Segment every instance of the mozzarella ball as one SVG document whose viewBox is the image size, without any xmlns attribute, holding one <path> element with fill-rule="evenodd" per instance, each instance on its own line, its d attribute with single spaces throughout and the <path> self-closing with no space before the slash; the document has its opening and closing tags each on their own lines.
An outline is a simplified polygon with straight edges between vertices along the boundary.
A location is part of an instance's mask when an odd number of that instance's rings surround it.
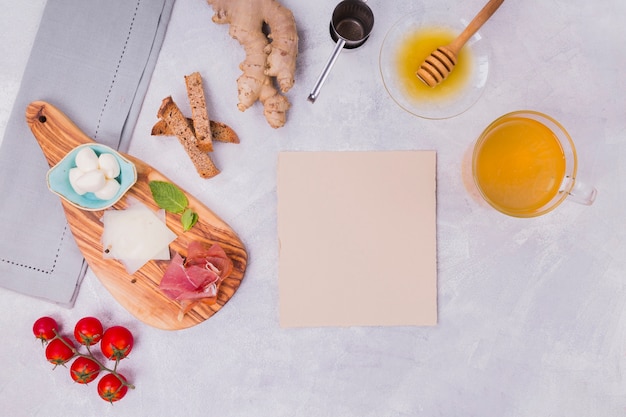
<svg viewBox="0 0 626 417">
<path fill-rule="evenodd" d="M 104 153 L 99 156 L 98 161 L 98 165 L 99 169 L 103 171 L 107 179 L 112 179 L 117 177 L 120 173 L 120 166 L 117 160 L 113 154 L 108 153 Z"/>
<path fill-rule="evenodd" d="M 120 184 L 114 179 L 106 179 L 104 186 L 99 190 L 95 192 L 95 196 L 99 199 L 104 200 L 108 200 L 112 199 L 116 195 L 120 188 Z"/>
<path fill-rule="evenodd" d="M 93 170 L 85 173 L 76 179 L 76 184 L 78 188 L 87 192 L 95 192 L 99 190 L 104 187 L 106 180 L 103 172 L 99 170 Z"/>
<path fill-rule="evenodd" d="M 96 153 L 89 147 L 84 147 L 76 154 L 75 161 L 76 165 L 81 171 L 86 172 L 93 171 L 98 169 L 98 157 Z"/>
<path fill-rule="evenodd" d="M 71 186 L 76 193 L 80 195 L 85 195 L 86 191 L 80 188 L 77 184 L 77 179 L 83 175 L 85 174 L 78 168 L 73 168 L 69 170 L 69 181 Z"/>
</svg>

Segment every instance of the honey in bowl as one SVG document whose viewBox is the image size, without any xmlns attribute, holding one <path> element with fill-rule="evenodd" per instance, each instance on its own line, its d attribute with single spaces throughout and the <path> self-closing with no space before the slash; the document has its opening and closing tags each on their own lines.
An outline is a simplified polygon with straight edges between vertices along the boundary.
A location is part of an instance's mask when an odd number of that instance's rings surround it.
<svg viewBox="0 0 626 417">
<path fill-rule="evenodd" d="M 457 63 L 454 69 L 445 80 L 435 87 L 429 87 L 417 77 L 416 73 L 423 61 L 438 47 L 449 44 L 458 34 L 450 29 L 437 27 L 421 28 L 408 34 L 398 47 L 397 60 L 397 67 L 400 83 L 407 96 L 415 100 L 423 100 L 434 101 L 447 99 L 461 91 L 469 81 L 472 62 L 469 48 L 463 48 L 457 58 Z"/>
<path fill-rule="evenodd" d="M 513 116 L 502 118 L 493 123 L 483 134 L 476 143 L 473 159 L 473 167 L 474 179 L 484 198 L 497 209 L 506 214 L 519 217 L 531 217 L 542 213 L 559 194 L 566 172 L 566 156 L 561 142 L 552 130 L 537 120 L 524 117 Z"/>
</svg>

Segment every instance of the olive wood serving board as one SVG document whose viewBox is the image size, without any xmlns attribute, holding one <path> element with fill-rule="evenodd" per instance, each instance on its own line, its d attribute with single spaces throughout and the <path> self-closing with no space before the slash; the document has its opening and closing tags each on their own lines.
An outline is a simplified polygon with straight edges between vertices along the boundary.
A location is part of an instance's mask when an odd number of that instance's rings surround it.
<svg viewBox="0 0 626 417">
<path fill-rule="evenodd" d="M 160 329 L 175 330 L 187 328 L 203 322 L 221 309 L 231 298 L 237 290 L 243 278 L 247 264 L 247 253 L 244 245 L 232 228 L 198 200 L 183 190 L 188 198 L 190 207 L 199 214 L 199 220 L 189 231 L 183 232 L 179 214 L 166 213 L 166 225 L 178 236 L 170 245 L 170 251 L 176 251 L 185 257 L 189 242 L 194 240 L 210 244 L 217 243 L 222 247 L 234 264 L 233 272 L 221 283 L 217 302 L 213 304 L 199 303 L 179 320 L 180 304 L 166 297 L 157 287 L 170 261 L 151 260 L 132 275 L 128 274 L 122 263 L 116 260 L 103 258 L 103 250 L 101 239 L 103 224 L 100 220 L 104 211 L 87 211 L 79 209 L 61 199 L 68 223 L 79 248 L 92 271 L 103 285 L 121 305 L 142 322 Z M 76 146 L 94 141 L 83 133 L 65 114 L 51 104 L 36 100 L 26 108 L 26 119 L 51 168 Z M 149 187 L 149 182 L 155 180 L 171 182 L 166 177 L 149 165 L 130 155 L 122 154 L 135 164 L 137 171 L 137 182 L 112 209 L 123 209 L 128 207 L 128 196 L 133 197 L 154 210 L 158 210 Z"/>
</svg>

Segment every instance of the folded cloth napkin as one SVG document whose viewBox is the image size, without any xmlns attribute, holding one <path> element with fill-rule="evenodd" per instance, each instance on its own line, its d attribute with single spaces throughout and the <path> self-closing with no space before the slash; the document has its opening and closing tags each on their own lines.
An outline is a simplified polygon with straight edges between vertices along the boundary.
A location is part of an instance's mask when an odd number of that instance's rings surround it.
<svg viewBox="0 0 626 417">
<path fill-rule="evenodd" d="M 0 286 L 30 296 L 44 299 L 69 307 L 73 305 L 87 266 L 73 239 L 58 197 L 46 189 L 47 162 L 25 120 L 25 109 L 30 102 L 37 100 L 50 102 L 71 118 L 82 131 L 96 141 L 124 151 L 128 149 L 129 143 L 161 46 L 175 0 L 52 0 L 47 2 L 14 106 L 6 128 L 0 151 L 0 269 Z"/>
</svg>

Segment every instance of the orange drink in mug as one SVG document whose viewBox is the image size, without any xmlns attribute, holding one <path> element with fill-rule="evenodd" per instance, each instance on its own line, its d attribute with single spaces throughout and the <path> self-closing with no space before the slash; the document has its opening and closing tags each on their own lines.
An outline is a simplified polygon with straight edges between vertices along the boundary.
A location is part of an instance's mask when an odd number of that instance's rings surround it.
<svg viewBox="0 0 626 417">
<path fill-rule="evenodd" d="M 577 167 L 577 157 L 573 141 L 567 132 L 557 121 L 546 115 L 533 111 L 516 111 L 502 116 L 490 124 L 481 135 L 474 146 L 472 161 L 472 169 L 474 181 L 482 197 L 494 208 L 507 215 L 518 217 L 535 217 L 551 211 L 567 198 L 582 204 L 592 204 L 596 195 L 596 189 L 580 182 L 576 179 Z"/>
</svg>

